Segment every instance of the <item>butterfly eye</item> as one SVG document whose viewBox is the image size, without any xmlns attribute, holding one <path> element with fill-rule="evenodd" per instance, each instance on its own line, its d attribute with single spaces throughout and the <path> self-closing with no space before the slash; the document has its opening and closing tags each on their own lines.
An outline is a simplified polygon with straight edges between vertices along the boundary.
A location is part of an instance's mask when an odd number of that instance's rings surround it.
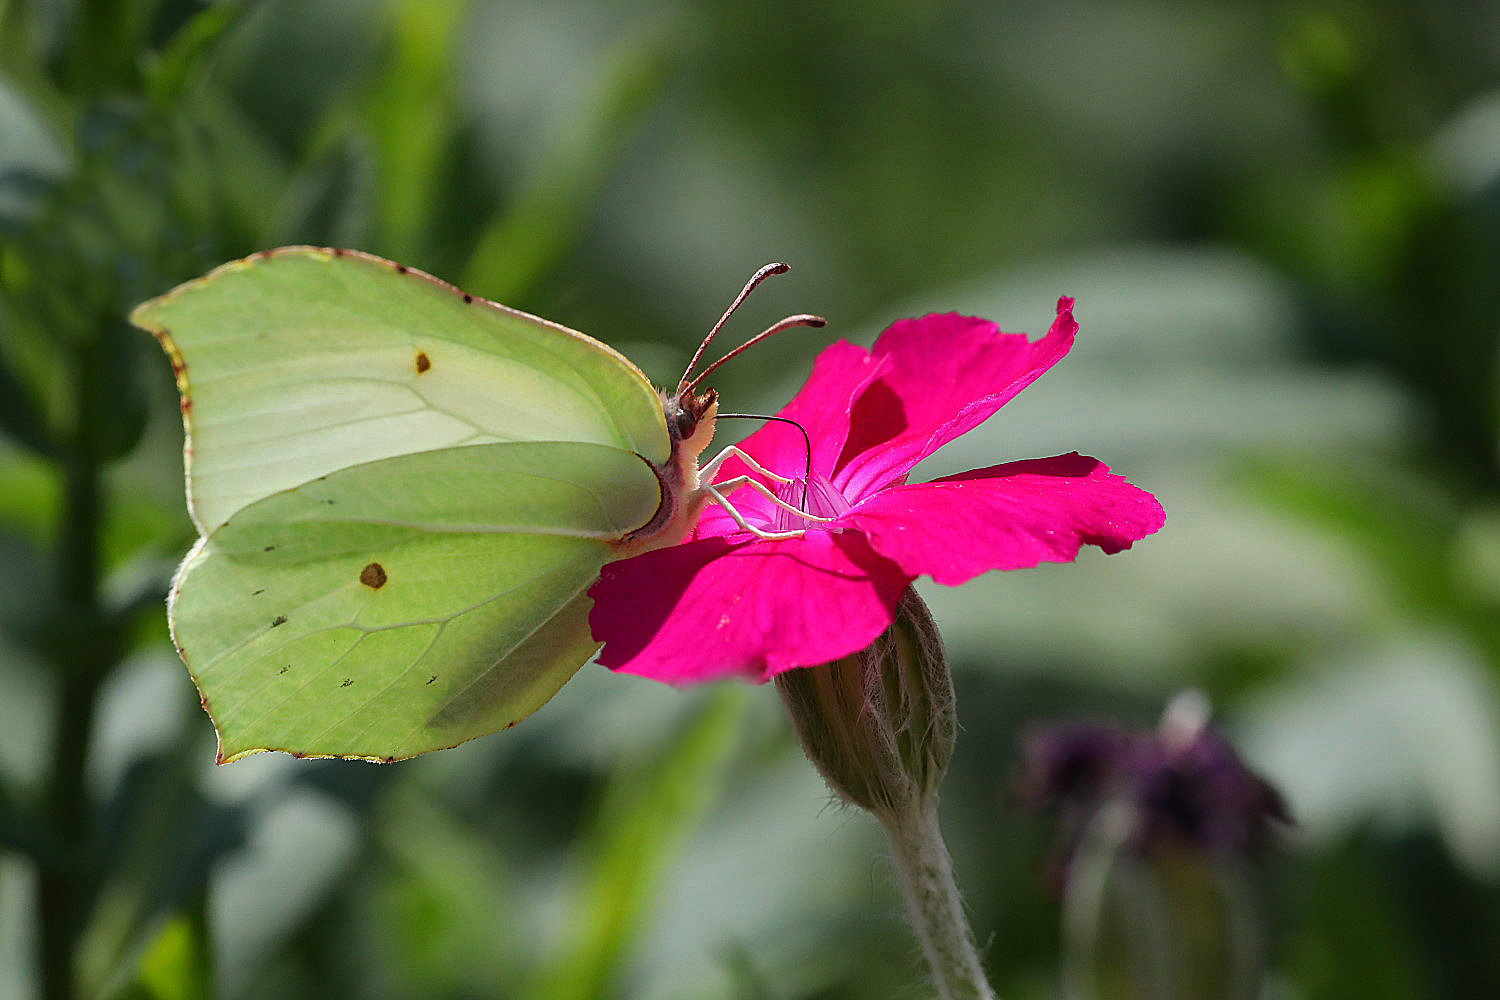
<svg viewBox="0 0 1500 1000">
<path fill-rule="evenodd" d="M 698 417 L 687 408 L 677 409 L 673 416 L 674 428 L 679 439 L 685 440 L 691 436 L 698 422 Z"/>
</svg>

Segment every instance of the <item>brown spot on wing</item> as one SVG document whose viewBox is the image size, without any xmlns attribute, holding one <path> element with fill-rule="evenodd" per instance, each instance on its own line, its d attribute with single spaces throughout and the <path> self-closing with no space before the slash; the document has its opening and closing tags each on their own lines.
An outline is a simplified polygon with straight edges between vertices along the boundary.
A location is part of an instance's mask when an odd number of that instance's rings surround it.
<svg viewBox="0 0 1500 1000">
<path fill-rule="evenodd" d="M 431 368 L 431 361 L 426 353 L 420 351 L 416 354 L 415 361 L 415 368 L 418 374 L 424 373 Z"/>
<path fill-rule="evenodd" d="M 362 569 L 359 576 L 359 581 L 366 586 L 377 590 L 384 586 L 388 579 L 387 574 L 383 567 L 377 562 L 371 562 Z"/>
<path fill-rule="evenodd" d="M 352 678 L 345 678 L 340 685 L 341 688 L 346 688 L 352 685 L 354 682 Z"/>
<path fill-rule="evenodd" d="M 288 621 L 287 617 L 283 615 L 277 615 L 272 621 L 270 627 L 277 627 L 284 624 Z"/>
</svg>

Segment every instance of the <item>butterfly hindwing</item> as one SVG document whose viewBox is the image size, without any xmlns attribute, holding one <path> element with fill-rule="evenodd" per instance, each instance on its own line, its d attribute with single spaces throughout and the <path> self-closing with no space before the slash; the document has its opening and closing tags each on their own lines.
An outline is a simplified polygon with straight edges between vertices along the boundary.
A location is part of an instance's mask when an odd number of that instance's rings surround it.
<svg viewBox="0 0 1500 1000">
<path fill-rule="evenodd" d="M 582 442 L 526 442 L 482 445 L 402 456 L 356 465 L 252 503 L 198 544 L 179 573 L 172 603 L 173 634 L 219 731 L 221 760 L 268 748 L 313 755 L 393 759 L 446 747 L 508 725 L 541 706 L 598 647 L 589 636 L 585 591 L 621 536 L 650 519 L 660 501 L 660 483 L 641 457 L 617 448 Z"/>
</svg>

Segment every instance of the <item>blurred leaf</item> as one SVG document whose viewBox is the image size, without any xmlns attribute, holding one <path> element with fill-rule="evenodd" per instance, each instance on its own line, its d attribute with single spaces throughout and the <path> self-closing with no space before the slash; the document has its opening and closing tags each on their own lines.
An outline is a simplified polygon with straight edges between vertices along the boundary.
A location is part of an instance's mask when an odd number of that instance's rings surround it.
<svg viewBox="0 0 1500 1000">
<path fill-rule="evenodd" d="M 577 233 L 607 175 L 626 150 L 676 64 L 676 40 L 667 32 L 626 35 L 603 61 L 592 98 L 570 118 L 566 129 L 552 139 L 553 146 L 533 163 L 530 174 L 499 219 L 481 234 L 460 285 L 499 301 L 515 301 L 524 295 L 561 257 Z"/>
<path fill-rule="evenodd" d="M 1263 503 L 1300 516 L 1327 532 L 1345 536 L 1364 556 L 1380 566 L 1387 581 L 1403 592 L 1403 604 L 1416 602 L 1445 604 L 1452 600 L 1452 578 L 1446 561 L 1456 534 L 1457 513 L 1449 499 L 1400 469 L 1343 462 L 1339 466 L 1279 455 L 1246 461 L 1243 480 L 1248 490 Z"/>
<path fill-rule="evenodd" d="M 870 321 L 870 332 L 899 315 L 914 315 L 941 305 L 995 320 L 1004 329 L 1038 335 L 1050 324 L 1059 295 L 1075 296 L 1080 333 L 1070 355 L 983 426 L 947 446 L 922 467 L 937 475 L 1011 459 L 1078 450 L 1115 464 L 1137 456 L 1180 467 L 1218 465 L 1228 447 L 1269 446 L 1291 441 L 1307 449 L 1372 448 L 1400 441 L 1410 408 L 1392 385 L 1362 372 L 1314 368 L 1299 357 L 1297 291 L 1288 279 L 1244 251 L 1231 247 L 1139 243 L 1040 257 L 1018 267 L 946 287 Z"/>
<path fill-rule="evenodd" d="M 734 984 L 733 992 L 737 1000 L 777 1000 L 778 995 L 766 977 L 757 966 L 757 956 L 741 944 L 734 944 L 724 949 L 723 955 L 724 963 Z"/>
<path fill-rule="evenodd" d="M 359 247 L 367 243 L 376 224 L 372 196 L 375 189 L 376 159 L 368 141 L 358 137 L 348 137 L 291 177 L 278 211 L 270 241 L 275 244 L 316 244 Z"/>
<path fill-rule="evenodd" d="M 4 779 L 6 775 L 0 774 L 0 851 L 11 852 L 44 865 L 59 863 L 54 846 L 46 831 L 30 820 L 21 810 L 21 806 L 6 792 Z"/>
<path fill-rule="evenodd" d="M 179 159 L 177 176 L 182 180 L 186 215 L 202 219 L 212 246 L 196 248 L 199 253 L 183 262 L 154 288 L 145 290 L 142 297 L 163 292 L 172 280 L 186 280 L 223 261 L 223 257 L 252 252 L 274 241 L 273 228 L 281 222 L 285 190 L 291 182 L 291 168 L 283 154 L 247 114 L 223 93 L 211 88 L 194 98 L 192 113 L 173 123 Z"/>
<path fill-rule="evenodd" d="M 640 930 L 644 938 L 630 961 L 627 995 L 647 999 L 733 998 L 734 964 L 724 962 L 725 949 L 742 948 L 755 956 L 755 967 L 774 994 L 786 998 L 923 996 L 921 960 L 902 918 L 902 905 L 879 826 L 856 810 L 839 805 L 795 744 L 778 700 L 764 690 L 752 690 L 759 742 L 736 760 L 726 793 L 677 856 Z M 986 843 L 995 839 L 992 784 L 981 797 Z M 956 861 L 967 890 L 967 865 L 961 856 Z"/>
<path fill-rule="evenodd" d="M 48 770 L 54 721 L 50 705 L 56 694 L 54 680 L 35 645 L 43 617 L 52 612 L 56 605 L 55 588 L 46 573 L 45 554 L 39 547 L 8 532 L 0 530 L 0 734 L 0 782 L 16 797 L 18 804 L 39 794 Z M 0 481 L 0 500 L 6 496 Z"/>
<path fill-rule="evenodd" d="M 140 959 L 167 920 L 202 906 L 211 874 L 246 845 L 248 824 L 245 808 L 208 800 L 190 779 L 192 759 L 176 750 L 189 712 L 198 713 L 174 663 L 169 666 L 174 684 L 166 697 L 130 699 L 131 693 L 151 695 L 150 682 L 162 676 L 163 658 L 132 665 L 112 677 L 102 710 L 100 752 L 123 754 L 119 760 L 95 759 L 92 778 L 103 785 L 103 805 L 96 820 L 92 862 L 96 867 L 95 902 L 77 954 L 81 978 L 101 992 L 134 976 Z M 132 726 L 157 733 L 125 733 Z M 132 717 L 122 717 L 121 707 L 133 707 Z M 193 933 L 207 933 L 198 925 Z"/>
<path fill-rule="evenodd" d="M 1475 595 L 1476 599 L 1493 607 L 1500 607 L 1500 505 L 1490 505 L 1467 512 L 1459 526 L 1455 555 L 1456 559 L 1455 583 L 1462 589 Z"/>
<path fill-rule="evenodd" d="M 153 104 L 165 112 L 171 110 L 174 103 L 188 97 L 188 91 L 200 80 L 208 63 L 212 61 L 221 37 L 246 11 L 248 4 L 218 1 L 195 13 L 150 60 L 147 67 L 146 93 Z"/>
<path fill-rule="evenodd" d="M 418 259 L 434 213 L 442 205 L 443 195 L 437 185 L 454 140 L 455 126 L 451 94 L 454 36 L 468 9 L 468 0 L 429 0 L 423 3 L 399 3 L 389 7 L 389 53 L 378 77 L 362 93 L 364 115 L 378 151 L 379 181 L 374 201 L 378 206 L 379 244 L 388 255 L 397 260 Z"/>
<path fill-rule="evenodd" d="M 211 956 L 205 927 L 200 910 L 172 918 L 160 930 L 144 954 L 135 983 L 123 995 L 131 1000 L 211 1000 L 213 994 L 210 974 Z"/>
<path fill-rule="evenodd" d="M 87 100 L 116 88 L 127 89 L 137 82 L 139 53 L 148 48 L 147 41 L 152 20 L 162 0 L 89 0 L 72 6 L 61 69 L 64 89 Z"/>
<path fill-rule="evenodd" d="M 0 233 L 18 225 L 34 213 L 49 184 L 64 175 L 68 167 L 67 154 L 51 123 L 46 121 L 19 88 L 0 74 L 0 136 L 5 137 L 0 143 Z M 0 9 L 0 22 L 6 16 Z"/>
<path fill-rule="evenodd" d="M 1476 197 L 1493 188 L 1500 179 L 1500 89 L 1491 89 L 1476 96 L 1461 107 L 1432 139 L 1432 152 L 1435 165 L 1451 185 L 1467 196 Z"/>
<path fill-rule="evenodd" d="M 123 457 L 135 448 L 145 428 L 149 410 L 142 377 L 143 355 L 149 345 L 120 319 L 107 324 L 95 342 L 79 354 L 80 384 L 77 394 L 79 446 L 97 462 L 104 463 Z"/>
<path fill-rule="evenodd" d="M 38 548 L 44 543 L 49 543 L 60 492 L 59 476 L 55 468 L 28 455 L 0 451 L 0 527 L 21 533 Z M 0 580 L 0 589 L 7 585 L 20 586 L 25 574 L 13 571 Z M 6 619 L 0 612 L 0 622 Z"/>
<path fill-rule="evenodd" d="M 1370 1000 L 1436 1000 L 1439 995 L 1429 984 L 1425 958 L 1414 944 L 1410 931 L 1413 918 L 1388 878 L 1389 855 L 1372 847 L 1369 834 L 1347 839 L 1301 865 L 1288 894 L 1296 896 L 1296 932 L 1282 949 L 1284 968 L 1302 996 L 1312 1000 L 1347 1000 L 1351 986 L 1356 984 L 1361 997 Z"/>
<path fill-rule="evenodd" d="M 19 855 L 0 854 L 0 996 L 20 998 L 36 996 L 38 984 L 32 966 L 34 915 L 33 903 L 35 892 L 32 866 Z"/>
<path fill-rule="evenodd" d="M 378 36 L 377 28 L 389 4 L 399 0 L 256 0 L 232 32 L 226 33 L 216 56 L 220 61 L 218 75 L 239 115 L 281 155 L 293 159 L 310 146 L 309 140 L 333 118 L 343 119 L 347 92 L 367 72 Z"/>
<path fill-rule="evenodd" d="M 538 1000 L 589 1000 L 606 994 L 627 949 L 640 932 L 641 919 L 676 848 L 710 804 L 722 793 L 724 761 L 741 732 L 747 701 L 746 689 L 724 683 L 709 693 L 686 726 L 657 752 L 647 754 L 619 774 L 607 791 L 591 835 L 593 857 L 571 919 L 571 933 L 561 952 L 523 993 Z"/>
<path fill-rule="evenodd" d="M 226 997 L 240 994 L 324 901 L 354 858 L 361 831 L 350 812 L 311 792 L 283 790 L 255 810 L 246 848 L 225 861 L 216 870 L 209 915 L 219 988 Z M 256 769 L 232 764 L 243 771 L 242 780 Z"/>
<path fill-rule="evenodd" d="M 50 431 L 42 417 L 40 410 L 26 386 L 12 370 L 4 356 L 0 353 L 0 431 L 39 455 L 52 456 L 55 450 Z"/>
<path fill-rule="evenodd" d="M 1246 463 L 1246 482 L 1253 495 L 1268 507 L 1284 510 L 1306 520 L 1325 537 L 1341 537 L 1359 556 L 1382 571 L 1374 579 L 1389 592 L 1391 604 L 1405 614 L 1436 618 L 1466 627 L 1500 671 L 1500 620 L 1496 619 L 1493 595 L 1485 588 L 1466 585 L 1474 582 L 1463 574 L 1463 554 L 1457 550 L 1465 543 L 1460 512 L 1452 499 L 1399 467 L 1370 465 L 1349 460 L 1339 463 L 1302 461 L 1283 456 Z"/>
<path fill-rule="evenodd" d="M 405 785 L 384 803 L 377 829 L 382 848 L 390 856 L 392 875 L 382 886 L 382 934 L 409 980 L 402 982 L 405 994 L 483 995 L 498 982 L 514 982 L 533 958 L 528 939 L 505 932 L 508 928 L 529 923 L 514 862 L 477 829 L 466 824 L 426 796 Z"/>
<path fill-rule="evenodd" d="M 1492 676 L 1470 646 L 1458 635 L 1419 633 L 1396 635 L 1387 642 L 1341 651 L 1301 675 L 1265 691 L 1242 715 L 1246 754 L 1286 795 L 1297 822 L 1311 837 L 1324 841 L 1375 819 L 1399 829 L 1435 824 L 1455 857 L 1476 874 L 1490 879 L 1500 874 L 1500 696 Z"/>
</svg>

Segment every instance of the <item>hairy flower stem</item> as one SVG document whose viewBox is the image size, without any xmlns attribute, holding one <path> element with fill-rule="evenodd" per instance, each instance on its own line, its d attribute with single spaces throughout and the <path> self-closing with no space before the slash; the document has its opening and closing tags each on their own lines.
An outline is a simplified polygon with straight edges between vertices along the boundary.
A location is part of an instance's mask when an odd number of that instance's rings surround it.
<svg viewBox="0 0 1500 1000">
<path fill-rule="evenodd" d="M 870 811 L 884 826 L 892 845 L 913 927 L 931 968 L 939 1000 L 995 1000 L 981 965 L 937 819 L 937 791 L 953 751 L 957 726 L 952 680 L 935 622 L 917 593 L 909 588 L 902 597 L 891 625 L 867 649 L 830 663 L 778 673 L 775 684 L 806 755 L 840 799 Z"/>
<path fill-rule="evenodd" d="M 935 798 L 928 798 L 906 811 L 877 814 L 887 831 L 907 902 L 911 924 L 927 959 L 939 1000 L 995 1000 L 996 995 L 986 979 L 954 876 L 950 855 L 940 832 Z"/>
</svg>

